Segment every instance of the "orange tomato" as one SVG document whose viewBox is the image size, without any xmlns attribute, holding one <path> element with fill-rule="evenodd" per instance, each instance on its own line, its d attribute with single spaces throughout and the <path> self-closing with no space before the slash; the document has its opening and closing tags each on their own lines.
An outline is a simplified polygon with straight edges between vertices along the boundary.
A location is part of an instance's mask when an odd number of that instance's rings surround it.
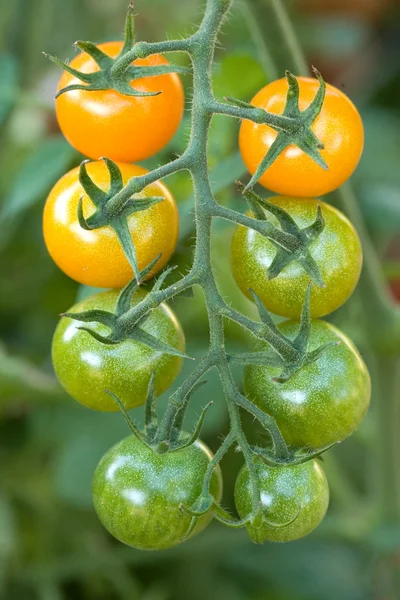
<svg viewBox="0 0 400 600">
<path fill-rule="evenodd" d="M 62 177 L 51 190 L 45 205 L 43 223 L 44 238 L 48 250 L 55 263 L 69 276 L 82 284 L 103 288 L 121 288 L 133 278 L 133 273 L 114 230 L 109 226 L 88 231 L 81 228 L 78 219 L 78 201 L 83 194 L 83 213 L 86 219 L 94 212 L 95 208 L 91 200 L 84 192 L 79 180 L 79 168 L 75 168 Z M 178 236 L 179 216 L 175 201 L 167 187 L 158 181 L 147 187 L 134 197 L 164 196 L 164 200 L 143 211 L 137 212 L 129 216 L 128 224 L 136 250 L 139 268 L 143 269 L 161 252 L 161 257 L 148 277 L 152 276 L 168 262 L 175 248 Z M 104 191 L 108 190 L 110 183 L 109 173 L 104 162 L 100 161 L 86 164 L 88 173 L 96 185 Z M 146 169 L 136 165 L 119 163 L 124 185 L 133 177 L 148 173 Z"/>
<path fill-rule="evenodd" d="M 322 109 L 312 126 L 313 131 L 325 147 L 321 152 L 328 166 L 328 171 L 321 168 L 307 155 L 295 145 L 288 146 L 261 177 L 260 182 L 263 186 L 281 195 L 301 197 L 316 197 L 330 192 L 342 185 L 353 173 L 361 157 L 364 140 L 364 132 L 361 118 L 355 106 L 343 92 L 327 83 L 326 95 Z M 239 139 L 240 151 L 247 168 L 253 174 L 276 138 L 277 132 L 266 125 L 261 125 L 245 120 L 241 125 Z M 252 104 L 274 114 L 283 114 L 288 88 L 288 81 L 284 78 L 270 83 L 259 91 L 252 100 Z M 311 103 L 318 89 L 319 83 L 315 78 L 298 77 L 300 90 L 299 99 L 299 110 L 305 110 Z"/>
<path fill-rule="evenodd" d="M 152 77 L 147 77 L 130 82 L 132 87 L 143 92 L 163 92 L 157 96 L 139 97 L 123 95 L 114 90 L 93 91 L 77 90 L 65 92 L 56 101 L 56 114 L 60 128 L 67 140 L 81 153 L 96 160 L 105 155 L 115 161 L 128 162 L 139 161 L 154 155 L 168 143 L 175 133 L 182 119 L 184 107 L 184 96 L 183 89 L 179 76 L 175 73 Z M 98 64 L 87 54 L 82 52 L 71 61 L 70 66 L 85 73 L 91 73 L 99 70 Z M 137 59 L 133 64 L 140 66 L 149 66 L 170 64 L 162 55 L 156 54 L 144 59 Z M 97 46 L 110 57 L 116 57 L 122 48 L 122 42 L 108 42 Z M 64 71 L 58 86 L 58 90 L 72 84 L 83 84 L 80 80 Z"/>
</svg>

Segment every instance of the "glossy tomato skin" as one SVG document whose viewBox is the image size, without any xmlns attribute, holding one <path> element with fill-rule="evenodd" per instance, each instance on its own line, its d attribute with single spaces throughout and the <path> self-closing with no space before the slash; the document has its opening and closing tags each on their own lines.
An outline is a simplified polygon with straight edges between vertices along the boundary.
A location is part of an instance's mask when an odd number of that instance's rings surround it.
<svg viewBox="0 0 400 600">
<path fill-rule="evenodd" d="M 346 301 L 355 289 L 360 275 L 362 264 L 362 247 L 356 231 L 348 219 L 339 211 L 330 205 L 314 199 L 303 199 L 277 196 L 267 199 L 272 203 L 286 210 L 301 229 L 309 226 L 315 221 L 318 205 L 322 210 L 322 214 L 325 220 L 325 227 L 323 231 L 310 247 L 310 251 L 319 268 L 325 287 L 313 285 L 311 295 L 311 314 L 313 318 L 318 318 L 334 311 Z M 310 277 L 298 262 L 293 262 L 286 266 L 276 278 L 268 281 L 267 270 L 276 255 L 276 247 L 267 239 L 253 230 L 239 225 L 235 230 L 231 246 L 231 261 L 233 273 L 237 283 L 244 294 L 251 298 L 249 288 L 256 292 L 267 308 L 273 313 L 290 318 L 300 318 Z M 273 225 L 278 226 L 276 219 L 268 215 Z"/>
<path fill-rule="evenodd" d="M 140 161 L 152 156 L 162 149 L 172 138 L 178 128 L 182 118 L 184 109 L 184 96 L 183 89 L 179 76 L 174 73 L 134 80 L 130 85 L 141 92 L 163 92 L 157 96 L 139 97 L 123 95 L 114 90 L 93 91 L 77 90 L 66 92 L 56 99 L 56 113 L 60 129 L 71 145 L 87 157 L 95 159 L 105 156 L 115 161 L 128 162 Z M 81 53 L 70 62 L 71 67 L 85 73 L 91 73 L 99 70 L 94 60 L 87 54 Z M 138 59 L 133 63 L 138 66 L 153 66 L 169 64 L 162 55 L 156 54 L 144 59 Z M 109 42 L 97 45 L 104 53 L 114 58 L 118 55 L 122 47 L 122 42 Z M 82 82 L 65 71 L 58 84 L 58 90 L 72 84 L 82 84 Z"/>
<path fill-rule="evenodd" d="M 104 527 L 121 542 L 140 550 L 159 550 L 173 547 L 183 541 L 191 523 L 191 517 L 181 512 L 180 505 L 191 506 L 200 496 L 206 469 L 213 455 L 206 445 L 199 441 L 185 449 L 166 454 L 158 454 L 132 435 L 118 443 L 103 456 L 95 472 L 93 482 L 93 497 L 95 509 Z M 214 471 L 210 485 L 210 493 L 219 501 L 222 494 L 222 479 L 220 470 L 218 466 Z M 190 537 L 202 531 L 209 523 L 212 517 L 211 512 L 199 519 Z"/>
<path fill-rule="evenodd" d="M 280 467 L 269 467 L 262 460 L 256 459 L 256 468 L 260 490 L 260 499 L 265 520 L 260 527 L 248 526 L 249 533 L 254 542 L 261 543 L 266 541 L 277 542 L 289 542 L 303 537 L 307 535 L 320 524 L 326 513 L 329 502 L 329 489 L 325 474 L 319 463 L 315 460 L 309 461 L 303 464 Z M 252 510 L 252 487 L 247 466 L 243 466 L 239 473 L 235 485 L 235 504 L 241 518 L 245 518 Z M 289 523 L 284 527 L 273 527 L 271 523 L 282 524 Z"/>
<path fill-rule="evenodd" d="M 342 332 L 332 325 L 323 321 L 313 321 L 308 349 L 310 352 L 324 344 L 334 342 L 338 344 L 327 350 L 314 362 L 302 368 L 285 383 L 278 383 L 272 380 L 280 374 L 280 369 L 264 366 L 246 366 L 244 373 L 244 386 L 247 397 L 266 413 L 274 417 L 287 443 L 294 446 L 320 449 L 330 444 L 344 440 L 357 428 L 365 415 L 369 406 L 371 391 L 370 377 L 366 366 L 353 344 Z M 285 336 L 294 339 L 299 329 L 299 323 L 287 320 L 278 327 Z M 255 343 L 255 350 L 266 349 L 266 345 Z"/>
<path fill-rule="evenodd" d="M 115 345 L 106 345 L 96 340 L 88 333 L 79 329 L 83 324 L 68 318 L 62 317 L 55 331 L 52 347 L 53 365 L 57 376 L 64 389 L 77 401 L 90 408 L 103 411 L 119 411 L 118 407 L 104 389 L 115 393 L 127 409 L 142 405 L 145 401 L 151 373 L 155 370 L 155 391 L 158 396 L 171 385 L 180 371 L 182 361 L 180 357 L 164 354 L 131 340 L 127 340 Z M 177 349 L 184 352 L 185 342 L 183 332 L 173 312 L 165 304 L 151 312 L 142 328 L 155 337 Z M 115 310 L 118 295 L 118 291 L 109 291 L 90 296 L 72 307 L 68 312 L 81 312 L 95 309 L 111 312 Z M 109 329 L 97 322 L 84 325 L 102 335 L 108 335 Z M 133 295 L 132 306 L 138 304 L 147 294 L 141 288 Z"/>
<path fill-rule="evenodd" d="M 285 149 L 282 153 L 266 171 L 260 179 L 260 184 L 276 193 L 289 196 L 314 197 L 326 194 L 341 186 L 353 173 L 361 157 L 364 141 L 364 132 L 361 118 L 355 106 L 344 93 L 327 83 L 326 95 L 322 109 L 312 126 L 313 132 L 325 146 L 321 153 L 328 166 L 327 171 L 320 167 L 298 147 L 292 145 Z M 253 174 L 276 138 L 277 134 L 271 127 L 244 120 L 240 129 L 239 144 L 242 157 L 249 171 Z M 283 114 L 288 88 L 287 79 L 283 78 L 270 83 L 259 91 L 252 100 L 252 104 L 274 114 Z M 298 77 L 300 91 L 299 100 L 299 110 L 305 110 L 311 103 L 320 85 L 316 79 L 304 77 Z"/>
<path fill-rule="evenodd" d="M 80 227 L 78 219 L 78 201 L 83 195 L 83 214 L 87 218 L 94 212 L 95 208 L 91 200 L 84 192 L 79 180 L 79 167 L 70 171 L 59 180 L 50 192 L 45 205 L 43 220 L 43 229 L 46 246 L 55 263 L 70 277 L 82 284 L 94 287 L 107 288 L 122 288 L 133 278 L 133 273 L 116 234 L 112 228 L 104 227 L 88 231 Z M 128 224 L 136 250 L 139 269 L 143 269 L 161 252 L 161 257 L 148 277 L 152 276 L 167 264 L 176 247 L 179 227 L 179 216 L 175 200 L 166 186 L 158 180 L 134 196 L 143 199 L 152 196 L 161 196 L 165 199 L 144 211 L 133 213 L 128 219 Z M 106 192 L 109 188 L 110 180 L 109 173 L 103 160 L 86 164 L 88 173 L 96 185 Z M 149 171 L 139 166 L 122 163 L 118 163 L 125 186 L 132 177 L 143 175 Z"/>
</svg>

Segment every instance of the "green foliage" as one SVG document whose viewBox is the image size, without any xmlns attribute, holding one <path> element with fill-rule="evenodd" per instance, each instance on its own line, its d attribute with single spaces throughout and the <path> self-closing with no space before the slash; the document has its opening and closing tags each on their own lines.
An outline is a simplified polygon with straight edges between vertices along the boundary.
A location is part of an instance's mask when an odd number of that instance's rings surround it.
<svg viewBox="0 0 400 600">
<path fill-rule="evenodd" d="M 5 247 L 14 234 L 18 225 L 32 206 L 37 202 L 41 202 L 57 179 L 66 172 L 76 156 L 75 152 L 61 136 L 55 136 L 44 140 L 28 157 L 26 161 L 21 165 L 18 175 L 1 205 L 0 216 L 0 225 L 4 231 L 0 241 L 0 250 Z M 43 165 L 47 166 L 43 170 Z"/>
<path fill-rule="evenodd" d="M 13 56 L 5 53 L 0 53 L 0 79 L 2 84 L 0 90 L 0 125 L 2 124 L 13 107 L 17 99 L 17 94 L 18 90 L 17 86 L 18 74 L 18 66 L 17 62 Z"/>
</svg>

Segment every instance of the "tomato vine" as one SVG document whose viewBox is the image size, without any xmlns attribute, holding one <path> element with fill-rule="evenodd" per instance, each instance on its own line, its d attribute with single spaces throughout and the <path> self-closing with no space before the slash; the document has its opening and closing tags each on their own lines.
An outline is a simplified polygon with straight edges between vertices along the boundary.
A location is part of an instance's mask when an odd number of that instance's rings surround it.
<svg viewBox="0 0 400 600">
<path fill-rule="evenodd" d="M 80 178 L 83 187 L 98 209 L 93 217 L 85 218 L 79 203 L 79 222 L 81 227 L 94 230 L 108 225 L 116 232 L 136 277 L 121 293 L 114 313 L 97 310 L 67 312 L 64 316 L 83 323 L 100 323 L 109 329 L 108 335 L 87 327 L 82 328 L 103 345 L 113 346 L 128 340 L 136 340 L 154 349 L 182 355 L 180 350 L 172 349 L 146 333 L 142 327 L 149 314 L 163 303 L 197 286 L 203 289 L 208 316 L 210 345 L 208 352 L 171 397 L 161 423 L 149 425 L 153 435 L 141 436 L 130 418 L 125 414 L 133 432 L 160 454 L 181 450 L 198 437 L 203 414 L 192 437 L 179 439 L 182 417 L 190 396 L 210 369 L 218 369 L 230 417 L 230 430 L 206 469 L 200 495 L 192 505 L 180 507 L 192 520 L 186 536 L 192 533 L 199 518 L 211 511 L 216 519 L 231 527 L 246 526 L 251 530 L 264 524 L 260 499 L 261 492 L 256 459 L 260 458 L 271 467 L 297 467 L 322 453 L 327 448 L 289 447 L 274 418 L 241 393 L 234 380 L 231 366 L 235 361 L 244 364 L 260 359 L 260 353 L 230 355 L 225 346 L 224 322 L 230 319 L 270 346 L 272 352 L 262 354 L 262 363 L 278 369 L 274 382 L 284 383 L 335 345 L 332 341 L 309 350 L 312 328 L 310 302 L 312 284 L 323 285 L 320 271 L 310 252 L 311 243 L 323 233 L 325 222 L 319 206 L 315 213 L 315 219 L 306 232 L 293 224 L 291 216 L 263 200 L 252 191 L 252 186 L 289 145 L 295 144 L 323 170 L 327 166 L 321 154 L 323 144 L 310 129 L 323 108 L 327 85 L 315 69 L 317 84 L 315 98 L 305 110 L 299 110 L 299 81 L 290 73 L 286 72 L 288 91 L 284 114 L 276 114 L 250 104 L 230 98 L 225 102 L 216 99 L 212 90 L 211 71 L 218 34 L 233 0 L 208 0 L 203 20 L 196 32 L 188 38 L 152 43 L 134 41 L 133 6 L 128 13 L 125 43 L 120 54 L 113 60 L 106 60 L 95 45 L 88 43 L 77 45 L 96 60 L 101 70 L 95 77 L 82 76 L 89 91 L 111 89 L 134 95 L 124 84 L 133 78 L 131 66 L 134 61 L 167 52 L 182 52 L 188 54 L 192 63 L 193 86 L 191 135 L 186 150 L 174 160 L 150 172 L 134 177 L 124 186 L 116 185 L 120 178 L 118 164 L 105 158 L 110 174 L 110 190 L 100 202 L 98 189 L 88 175 L 85 164 L 81 166 Z M 214 219 L 221 219 L 255 230 L 278 248 L 275 277 L 290 262 L 299 262 L 311 281 L 306 292 L 299 325 L 294 339 L 282 333 L 257 295 L 251 291 L 259 312 L 260 322 L 250 319 L 231 307 L 220 294 L 211 266 L 211 230 Z M 134 197 L 148 186 L 178 171 L 190 172 L 194 189 L 196 237 L 193 265 L 187 274 L 170 285 L 166 285 L 171 268 L 160 275 L 153 288 L 138 304 L 131 306 L 131 299 L 139 284 L 157 263 L 157 256 L 140 274 L 134 245 L 127 232 L 126 221 L 133 210 L 141 210 Z M 240 188 L 254 216 L 247 215 L 218 204 L 212 192 L 208 171 L 207 146 L 210 123 L 216 114 L 267 125 L 277 133 L 276 138 L 247 186 Z M 251 484 L 251 511 L 239 520 L 234 519 L 220 505 L 209 489 L 215 469 L 229 449 L 235 444 L 243 453 Z M 241 409 L 250 413 L 271 436 L 272 448 L 258 448 L 250 444 L 241 426 Z M 281 226 L 277 228 L 264 216 L 265 209 L 273 212 Z M 147 412 L 151 415 L 154 398 L 150 388 Z M 81 74 L 56 60 L 71 74 L 79 78 Z M 175 67 L 165 67 L 162 73 L 173 72 Z M 82 90 L 85 86 L 75 84 L 74 90 Z M 289 528 L 297 515 L 286 522 Z M 149 67 L 142 67 L 150 77 Z M 299 515 L 304 507 L 298 506 Z"/>
</svg>

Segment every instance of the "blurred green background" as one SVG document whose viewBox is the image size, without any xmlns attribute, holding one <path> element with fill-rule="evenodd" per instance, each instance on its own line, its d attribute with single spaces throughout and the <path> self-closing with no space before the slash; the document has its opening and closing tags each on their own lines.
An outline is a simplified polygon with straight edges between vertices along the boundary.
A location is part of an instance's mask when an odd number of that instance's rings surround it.
<svg viewBox="0 0 400 600">
<path fill-rule="evenodd" d="M 332 496 L 328 517 L 317 531 L 305 540 L 286 545 L 252 546 L 244 531 L 235 532 L 214 524 L 200 536 L 171 551 L 150 555 L 121 546 L 104 531 L 92 510 L 90 486 L 93 471 L 103 452 L 128 432 L 121 416 L 95 413 L 81 407 L 64 394 L 53 377 L 50 360 L 51 339 L 59 314 L 87 292 L 59 272 L 45 251 L 41 229 L 42 210 L 48 192 L 57 179 L 82 159 L 61 137 L 55 120 L 53 95 L 60 73 L 42 56 L 42 49 L 63 59 L 74 55 L 72 44 L 77 39 L 103 41 L 121 36 L 127 0 L 1 0 L 0 7 L 0 598 L 7 600 L 137 600 L 339 600 L 400 599 L 400 507 L 398 481 L 400 451 L 395 442 L 400 436 L 399 341 L 393 338 L 390 356 L 383 355 L 379 344 L 369 335 L 361 317 L 362 308 L 371 301 L 364 287 L 332 319 L 354 339 L 370 366 L 374 383 L 372 408 L 364 424 L 354 436 L 324 458 Z M 294 0 L 286 4 L 309 63 L 315 65 L 329 82 L 341 88 L 358 104 L 367 130 L 364 156 L 352 182 L 373 246 L 394 301 L 400 296 L 400 136 L 400 14 L 396 0 Z M 220 40 L 214 72 L 215 94 L 248 100 L 267 81 L 293 67 L 274 12 L 275 0 L 236 1 Z M 203 0 L 136 0 L 138 36 L 149 41 L 190 33 L 202 15 Z M 220 116 L 213 121 L 209 148 L 211 179 L 220 201 L 244 208 L 234 189 L 233 181 L 246 173 L 237 152 L 237 122 Z M 203 437 L 214 450 L 229 425 L 217 377 L 212 377 L 194 398 L 191 413 L 193 419 L 210 397 L 215 400 L 205 422 Z M 179 299 L 173 304 L 185 329 L 190 355 L 201 356 L 207 349 L 207 324 L 201 294 L 191 300 Z M 242 297 L 231 278 L 228 259 L 231 227 L 217 226 L 214 233 L 215 269 L 223 294 L 246 313 L 253 315 L 253 307 Z M 183 273 L 191 258 L 192 225 L 190 181 L 181 174 L 167 180 L 182 212 L 183 233 L 176 259 Z M 188 138 L 189 112 L 179 132 L 167 149 L 147 164 L 150 168 L 182 151 Z M 235 454 L 224 459 L 225 505 L 232 508 L 232 486 L 242 458 Z M 235 327 L 228 328 L 229 344 L 246 344 L 245 335 Z M 249 435 L 254 435 L 252 420 L 244 423 Z M 185 81 L 189 109 L 191 81 Z"/>
</svg>

